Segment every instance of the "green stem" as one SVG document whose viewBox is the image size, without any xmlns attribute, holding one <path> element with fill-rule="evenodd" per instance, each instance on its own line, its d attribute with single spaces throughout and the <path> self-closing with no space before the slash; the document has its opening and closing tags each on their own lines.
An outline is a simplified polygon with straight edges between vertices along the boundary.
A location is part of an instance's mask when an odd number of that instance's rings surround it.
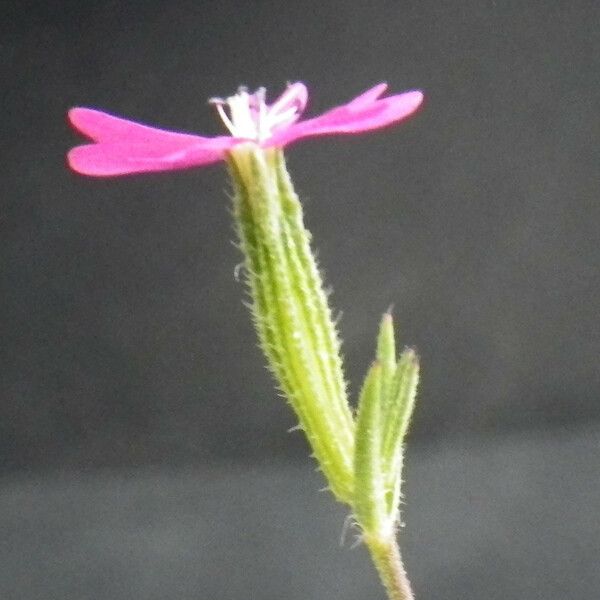
<svg viewBox="0 0 600 600">
<path fill-rule="evenodd" d="M 411 586 L 405 571 L 397 541 L 393 536 L 388 539 L 374 538 L 365 535 L 364 540 L 370 552 L 374 564 L 379 574 L 390 600 L 414 600 Z"/>
</svg>

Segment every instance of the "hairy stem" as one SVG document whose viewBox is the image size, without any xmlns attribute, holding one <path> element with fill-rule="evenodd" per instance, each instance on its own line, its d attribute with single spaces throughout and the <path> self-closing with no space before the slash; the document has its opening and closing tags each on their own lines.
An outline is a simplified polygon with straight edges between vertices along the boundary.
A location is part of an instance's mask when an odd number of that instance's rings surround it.
<svg viewBox="0 0 600 600">
<path fill-rule="evenodd" d="M 398 544 L 394 536 L 384 539 L 365 536 L 364 540 L 370 552 L 373 561 L 390 600 L 414 600 L 411 586 L 406 574 L 402 560 Z"/>
</svg>

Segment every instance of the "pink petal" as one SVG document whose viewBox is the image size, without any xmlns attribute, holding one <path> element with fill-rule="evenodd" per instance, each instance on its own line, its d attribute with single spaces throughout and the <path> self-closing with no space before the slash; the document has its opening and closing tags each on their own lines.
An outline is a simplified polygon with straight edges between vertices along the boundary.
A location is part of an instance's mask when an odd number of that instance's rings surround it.
<svg viewBox="0 0 600 600">
<path fill-rule="evenodd" d="M 349 102 L 346 106 L 356 107 L 371 103 L 376 100 L 387 90 L 388 84 L 386 83 L 380 83 L 367 90 Z"/>
<path fill-rule="evenodd" d="M 169 131 L 144 125 L 97 110 L 77 107 L 70 110 L 68 116 L 70 123 L 82 134 L 97 142 L 111 142 L 122 141 L 150 143 L 155 142 L 167 143 L 172 142 L 179 146 L 182 142 L 193 142 L 202 139 L 210 139 L 194 135 Z"/>
<path fill-rule="evenodd" d="M 349 103 L 332 109 L 320 116 L 292 125 L 286 129 L 278 132 L 267 141 L 265 146 L 283 146 L 304 138 L 326 135 L 345 134 L 355 134 L 380 128 L 399 122 L 415 112 L 423 100 L 423 94 L 419 91 L 411 91 L 377 100 L 373 98 L 380 91 L 378 85 Z"/>
<path fill-rule="evenodd" d="M 178 147 L 172 139 L 163 144 L 154 140 L 150 143 L 125 141 L 121 142 L 110 142 L 78 146 L 69 151 L 67 159 L 70 167 L 78 173 L 98 177 L 150 172 L 175 170 L 214 163 L 224 158 L 225 152 L 239 141 L 234 138 L 224 136 L 207 140 L 201 138 L 191 141 L 180 142 Z"/>
<path fill-rule="evenodd" d="M 298 116 L 302 114 L 308 102 L 308 91 L 305 85 L 301 82 L 297 82 L 289 85 L 287 88 L 274 103 L 269 106 L 269 112 L 274 113 L 281 113 L 295 106 Z"/>
</svg>

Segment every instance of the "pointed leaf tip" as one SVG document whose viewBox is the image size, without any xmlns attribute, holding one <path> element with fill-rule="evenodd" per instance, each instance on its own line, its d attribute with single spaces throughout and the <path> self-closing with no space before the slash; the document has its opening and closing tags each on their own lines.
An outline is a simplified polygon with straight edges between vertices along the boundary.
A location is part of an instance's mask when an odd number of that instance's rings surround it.
<svg viewBox="0 0 600 600">
<path fill-rule="evenodd" d="M 377 350 L 376 355 L 377 361 L 381 363 L 384 371 L 388 368 L 390 364 L 395 365 L 396 355 L 394 329 L 394 324 L 392 315 L 387 312 L 383 314 L 380 325 L 377 342 Z"/>
<path fill-rule="evenodd" d="M 404 360 L 418 367 L 420 362 L 420 358 L 415 348 L 410 347 L 406 347 L 403 351 L 400 357 L 401 361 L 404 357 Z"/>
<path fill-rule="evenodd" d="M 390 393 L 393 387 L 393 380 L 396 367 L 396 351 L 393 318 L 391 313 L 387 312 L 382 315 L 377 341 L 376 358 L 381 363 L 382 371 L 382 409 L 385 413 L 385 408 L 391 401 Z"/>
</svg>

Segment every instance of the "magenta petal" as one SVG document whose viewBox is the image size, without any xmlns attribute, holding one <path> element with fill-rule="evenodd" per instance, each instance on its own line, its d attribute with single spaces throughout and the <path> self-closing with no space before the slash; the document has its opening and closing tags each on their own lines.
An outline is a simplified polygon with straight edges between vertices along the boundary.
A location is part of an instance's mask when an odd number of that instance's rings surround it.
<svg viewBox="0 0 600 600">
<path fill-rule="evenodd" d="M 71 168 L 79 173 L 96 176 L 107 176 L 180 169 L 213 163 L 224 158 L 224 152 L 239 142 L 228 136 L 211 138 L 168 131 L 147 126 L 99 111 L 85 108 L 74 108 L 69 111 L 69 120 L 77 130 L 98 143 L 76 147 L 69 152 L 68 161 Z"/>
<path fill-rule="evenodd" d="M 82 134 L 97 142 L 108 142 L 125 141 L 150 143 L 154 141 L 164 143 L 173 142 L 179 145 L 183 142 L 193 142 L 202 139 L 210 139 L 194 135 L 169 131 L 144 125 L 97 110 L 77 107 L 69 110 L 68 117 L 71 124 Z"/>
<path fill-rule="evenodd" d="M 387 90 L 388 84 L 386 83 L 380 83 L 367 90 L 346 104 L 347 107 L 357 107 L 366 105 L 371 103 L 376 100 Z"/>
<path fill-rule="evenodd" d="M 191 142 L 180 143 L 177 149 L 172 140 L 164 144 L 157 142 L 151 144 L 135 142 L 112 142 L 84 145 L 73 148 L 68 154 L 68 163 L 73 170 L 82 174 L 101 177 L 149 172 L 168 171 L 210 164 L 223 159 L 226 151 L 239 141 L 229 137 L 218 137 L 206 142 L 202 139 Z"/>
<path fill-rule="evenodd" d="M 283 112 L 291 108 L 296 107 L 298 116 L 304 111 L 308 101 L 308 91 L 305 85 L 301 82 L 297 82 L 289 85 L 287 88 L 274 103 L 269 106 L 269 111 L 276 113 Z"/>
<path fill-rule="evenodd" d="M 283 146 L 304 138 L 326 135 L 345 134 L 354 134 L 381 128 L 399 122 L 415 112 L 422 102 L 423 94 L 419 91 L 410 91 L 404 93 L 373 101 L 362 99 L 358 104 L 353 101 L 348 104 L 335 108 L 318 117 L 297 123 L 277 133 L 266 142 L 266 146 Z"/>
</svg>

